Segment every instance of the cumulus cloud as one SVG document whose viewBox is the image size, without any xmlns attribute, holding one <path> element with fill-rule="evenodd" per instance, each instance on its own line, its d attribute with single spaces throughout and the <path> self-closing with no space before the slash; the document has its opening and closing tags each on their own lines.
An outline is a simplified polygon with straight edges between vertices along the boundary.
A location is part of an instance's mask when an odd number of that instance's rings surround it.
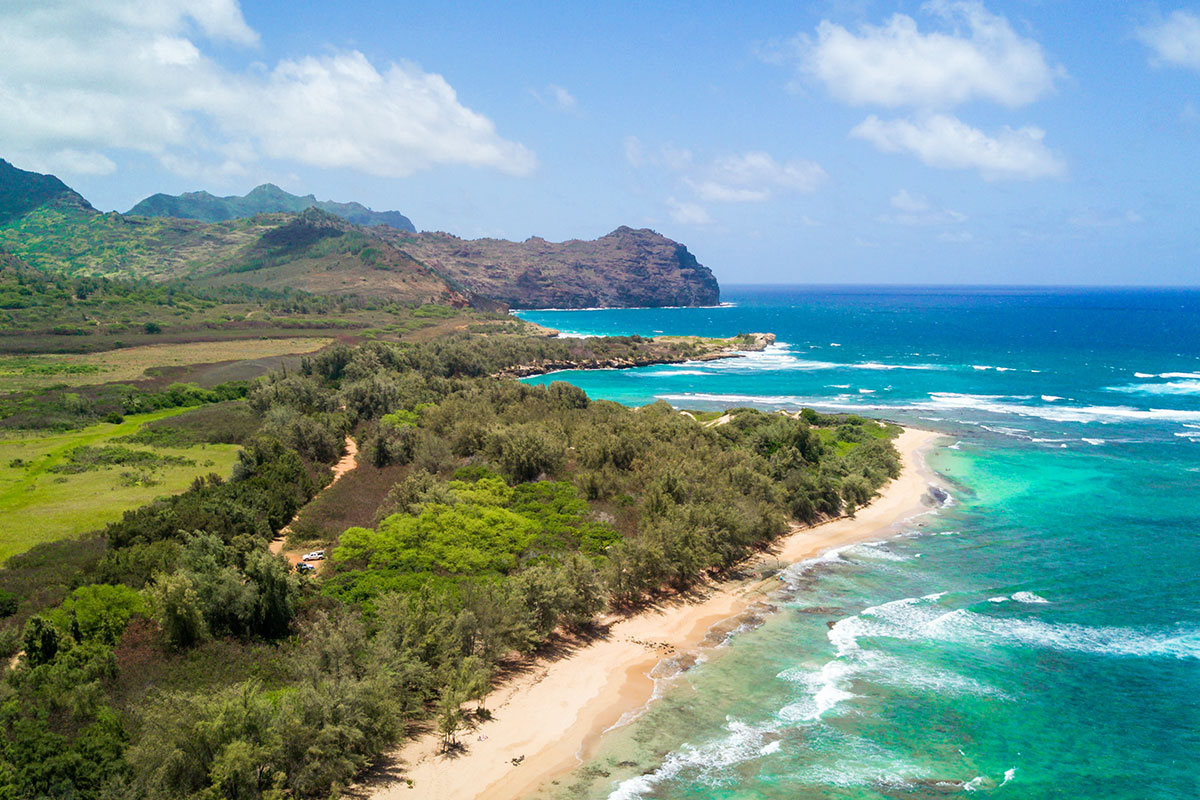
<svg viewBox="0 0 1200 800">
<path fill-rule="evenodd" d="M 890 198 L 891 211 L 881 217 L 881 221 L 909 226 L 953 224 L 962 223 L 967 219 L 966 215 L 954 210 L 935 208 L 923 195 L 909 193 L 906 189 L 901 189 Z"/>
<path fill-rule="evenodd" d="M 705 208 L 695 203 L 678 200 L 671 196 L 667 201 L 671 219 L 678 223 L 699 226 L 712 224 L 714 221 Z"/>
<path fill-rule="evenodd" d="M 210 45 L 254 46 L 259 36 L 247 24 L 236 0 L 128 0 L 119 4 L 97 0 L 46 0 L 34 4 L 0 4 L 0 108 L 0 149 L 37 161 L 73 164 L 74 171 L 110 171 L 114 164 L 105 151 L 126 149 L 152 154 L 167 167 L 188 175 L 206 171 L 233 175 L 258 159 L 273 158 L 324 167 L 345 167 L 376 175 L 401 176 L 439 164 L 465 164 L 525 175 L 535 167 L 533 154 L 519 144 L 501 138 L 489 118 L 462 105 L 445 79 L 407 62 L 376 67 L 360 52 L 333 52 L 278 62 L 273 68 L 231 72 L 204 53 Z"/>
<path fill-rule="evenodd" d="M 851 130 L 850 136 L 868 141 L 885 153 L 910 153 L 929 166 L 947 169 L 976 169 L 987 180 L 1016 179 L 1031 180 L 1039 178 L 1060 176 L 1065 173 L 1066 164 L 1043 144 L 1044 131 L 1034 126 L 1028 126 L 1017 129 L 1006 127 L 994 135 L 989 135 L 950 115 L 931 114 L 916 118 L 884 121 L 872 115 Z"/>
<path fill-rule="evenodd" d="M 1152 52 L 1152 64 L 1177 66 L 1200 70 L 1200 16 L 1193 12 L 1181 9 L 1173 12 L 1165 19 L 1156 23 L 1144 26 L 1138 29 L 1137 36 Z"/>
<path fill-rule="evenodd" d="M 753 151 L 717 159 L 702 168 L 699 175 L 686 178 L 685 182 L 703 199 L 714 202 L 738 203 L 745 202 L 762 202 L 781 192 L 812 193 L 828 178 L 826 171 L 815 162 L 799 159 L 781 163 L 765 152 Z"/>
<path fill-rule="evenodd" d="M 922 10 L 942 21 L 949 30 L 922 33 L 913 17 L 896 13 L 882 26 L 863 25 L 857 33 L 829 21 L 820 22 L 815 41 L 807 37 L 799 39 L 802 69 L 822 82 L 834 97 L 849 104 L 942 110 L 979 98 L 1011 107 L 1023 106 L 1050 93 L 1063 69 L 1049 65 L 1038 41 L 1017 35 L 1004 17 L 994 15 L 976 0 L 934 0 L 923 5 Z"/>
</svg>

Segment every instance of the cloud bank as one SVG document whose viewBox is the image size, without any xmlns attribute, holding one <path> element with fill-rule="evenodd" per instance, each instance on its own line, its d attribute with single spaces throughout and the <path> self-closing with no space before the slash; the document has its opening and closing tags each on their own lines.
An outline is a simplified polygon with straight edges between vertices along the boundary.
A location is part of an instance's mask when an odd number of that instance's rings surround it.
<svg viewBox="0 0 1200 800">
<path fill-rule="evenodd" d="M 988 12 L 980 2 L 937 0 L 921 7 L 951 27 L 953 32 L 922 33 L 913 17 L 897 13 L 883 26 L 864 25 L 857 34 L 827 20 L 818 25 L 816 41 L 803 50 L 802 67 L 824 84 L 832 96 L 848 104 L 945 109 L 973 100 L 988 100 L 1011 108 L 1025 105 L 1051 93 L 1061 70 L 1049 66 L 1038 42 L 1017 35 L 1005 18 Z"/>
<path fill-rule="evenodd" d="M 832 98 L 847 105 L 910 109 L 910 116 L 884 121 L 873 113 L 850 131 L 851 137 L 869 142 L 882 152 L 907 154 L 936 169 L 976 169 L 986 180 L 1028 180 L 1065 175 L 1066 163 L 1045 146 L 1043 129 L 1029 125 L 986 133 L 961 120 L 951 110 L 971 102 L 987 102 L 1010 108 L 1019 108 L 1051 95 L 1065 71 L 1049 62 L 1039 42 L 1017 34 L 1006 18 L 990 12 L 978 0 L 929 0 L 920 9 L 941 28 L 923 32 L 914 18 L 898 12 L 881 25 L 861 25 L 856 32 L 826 19 L 818 25 L 815 37 L 803 35 L 793 40 L 801 74 L 822 84 Z"/>
<path fill-rule="evenodd" d="M 1044 131 L 1034 126 L 1027 126 L 1019 129 L 1005 128 L 992 137 L 951 115 L 933 114 L 914 120 L 902 119 L 884 122 L 873 114 L 851 130 L 850 135 L 874 144 L 879 150 L 889 153 L 907 153 L 915 156 L 928 166 L 947 169 L 976 169 L 987 180 L 1011 179 L 1033 180 L 1040 178 L 1061 176 L 1066 170 L 1066 164 L 1043 145 Z"/>
<path fill-rule="evenodd" d="M 0 4 L 0 121 L 0 148 L 33 164 L 69 172 L 102 173 L 114 171 L 113 150 L 144 152 L 179 174 L 239 174 L 260 159 L 280 159 L 317 167 L 348 168 L 374 175 L 398 177 L 445 163 L 490 168 L 517 175 L 530 173 L 537 163 L 528 148 L 500 137 L 489 118 L 462 105 L 447 80 L 407 62 L 375 66 L 360 51 L 328 52 L 235 72 L 224 67 L 204 51 L 214 46 L 255 47 L 260 36 L 247 25 L 236 0 L 127 0 L 119 4 L 93 0 L 43 0 L 32 4 Z"/>
</svg>

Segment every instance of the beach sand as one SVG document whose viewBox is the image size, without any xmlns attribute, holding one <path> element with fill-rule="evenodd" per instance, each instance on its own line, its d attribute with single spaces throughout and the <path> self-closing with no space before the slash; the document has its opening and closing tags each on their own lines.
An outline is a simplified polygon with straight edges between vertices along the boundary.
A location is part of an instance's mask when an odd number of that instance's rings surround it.
<svg viewBox="0 0 1200 800">
<path fill-rule="evenodd" d="M 593 750 L 602 733 L 645 706 L 653 698 L 654 682 L 649 675 L 660 659 L 703 647 L 709 629 L 763 599 L 779 581 L 751 579 L 708 585 L 685 600 L 664 603 L 611 624 L 606 637 L 580 647 L 556 660 L 533 663 L 529 670 L 495 690 L 484 703 L 494 718 L 459 736 L 466 749 L 450 756 L 440 754 L 440 737 L 434 733 L 413 740 L 392 756 L 396 773 L 412 781 L 412 786 L 401 780 L 364 789 L 375 800 L 515 800 L 577 766 Z M 756 561 L 800 561 L 844 545 L 887 537 L 897 524 L 929 509 L 921 503 L 930 481 L 921 456 L 938 434 L 907 428 L 894 442 L 903 459 L 903 472 L 853 518 L 839 518 L 814 527 L 796 527 Z M 516 766 L 511 760 L 524 757 Z"/>
</svg>

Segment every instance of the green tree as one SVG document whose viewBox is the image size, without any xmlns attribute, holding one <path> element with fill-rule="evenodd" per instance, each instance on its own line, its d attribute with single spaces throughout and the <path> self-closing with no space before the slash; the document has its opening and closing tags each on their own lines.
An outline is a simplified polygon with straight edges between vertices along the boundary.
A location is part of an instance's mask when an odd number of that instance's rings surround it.
<svg viewBox="0 0 1200 800">
<path fill-rule="evenodd" d="M 181 573 L 170 575 L 159 573 L 147 591 L 151 599 L 155 619 L 162 630 L 169 646 L 178 649 L 185 648 L 206 637 L 208 629 L 192 579 L 188 575 Z"/>
</svg>

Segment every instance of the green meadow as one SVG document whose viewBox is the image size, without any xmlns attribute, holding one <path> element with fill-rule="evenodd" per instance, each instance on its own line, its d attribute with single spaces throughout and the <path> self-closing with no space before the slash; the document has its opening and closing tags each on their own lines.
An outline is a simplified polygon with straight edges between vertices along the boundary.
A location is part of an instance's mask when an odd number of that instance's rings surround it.
<svg viewBox="0 0 1200 800">
<path fill-rule="evenodd" d="M 236 460 L 238 445 L 200 444 L 188 447 L 147 447 L 117 440 L 137 432 L 145 423 L 193 410 L 170 409 L 128 417 L 121 424 L 101 423 L 74 431 L 20 435 L 0 440 L 0 563 L 40 543 L 75 537 L 119 519 L 125 511 L 145 505 L 159 496 L 181 492 L 198 476 L 213 473 L 228 477 Z"/>
</svg>

